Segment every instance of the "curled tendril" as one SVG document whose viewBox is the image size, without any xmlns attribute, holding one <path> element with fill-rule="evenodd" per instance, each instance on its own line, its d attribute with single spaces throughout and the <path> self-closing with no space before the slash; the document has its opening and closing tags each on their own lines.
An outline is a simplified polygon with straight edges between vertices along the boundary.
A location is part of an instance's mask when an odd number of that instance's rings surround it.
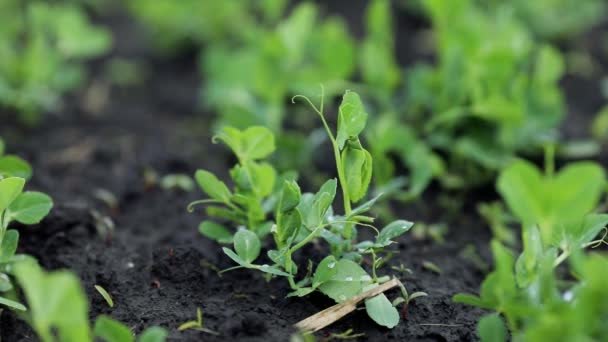
<svg viewBox="0 0 608 342">
<path fill-rule="evenodd" d="M 188 206 L 186 210 L 190 213 L 194 212 L 194 207 L 198 205 L 206 204 L 219 203 L 223 203 L 223 202 L 211 199 L 202 199 L 204 200 L 199 200 L 191 202 Z"/>
<path fill-rule="evenodd" d="M 591 242 L 589 246 L 591 248 L 597 248 L 603 245 L 607 245 L 608 247 L 608 241 L 606 241 L 606 237 L 608 236 L 608 228 L 605 227 L 603 230 L 604 233 L 600 239 L 596 240 Z"/>
</svg>

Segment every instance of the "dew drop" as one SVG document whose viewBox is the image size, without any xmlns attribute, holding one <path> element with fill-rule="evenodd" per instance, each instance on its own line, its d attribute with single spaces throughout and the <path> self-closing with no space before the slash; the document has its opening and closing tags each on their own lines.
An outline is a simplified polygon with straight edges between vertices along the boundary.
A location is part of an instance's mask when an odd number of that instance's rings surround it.
<svg viewBox="0 0 608 342">
<path fill-rule="evenodd" d="M 344 295 L 340 295 L 339 297 L 340 301 L 342 301 L 346 300 L 346 296 Z"/>
<path fill-rule="evenodd" d="M 353 277 L 346 277 L 345 280 L 351 282 L 349 281 L 353 281 Z"/>
<path fill-rule="evenodd" d="M 336 264 L 335 262 L 332 262 L 327 265 L 327 266 L 329 269 L 333 269 L 334 268 Z"/>
</svg>

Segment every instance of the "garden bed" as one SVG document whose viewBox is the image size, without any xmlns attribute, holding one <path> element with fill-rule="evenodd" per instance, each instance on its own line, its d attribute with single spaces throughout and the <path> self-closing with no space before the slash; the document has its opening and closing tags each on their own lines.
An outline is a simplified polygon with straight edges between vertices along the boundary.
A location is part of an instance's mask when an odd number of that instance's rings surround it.
<svg viewBox="0 0 608 342">
<path fill-rule="evenodd" d="M 319 294 L 304 298 L 286 298 L 288 289 L 282 281 L 274 280 L 268 283 L 258 275 L 242 269 L 218 275 L 217 270 L 232 266 L 217 245 L 199 234 L 197 227 L 204 215 L 199 212 L 190 214 L 185 210 L 189 202 L 201 197 L 200 193 L 160 189 L 144 177 L 151 169 L 160 175 L 179 173 L 193 174 L 198 167 L 222 174 L 231 164 L 230 154 L 224 147 L 211 144 L 210 127 L 214 113 L 201 113 L 196 101 L 199 89 L 194 54 L 167 61 L 149 57 L 145 46 L 133 45 L 138 31 L 128 23 L 129 19 L 119 15 L 107 20 L 115 33 L 115 56 L 144 57 L 149 67 L 148 79 L 142 84 L 131 88 L 108 87 L 109 93 L 97 111 L 81 99 L 104 87 L 98 61 L 91 66 L 94 76 L 89 87 L 67 102 L 66 108 L 55 116 L 48 116 L 40 126 L 29 129 L 10 123 L 0 128 L 0 132 L 11 144 L 9 148 L 31 161 L 35 171 L 31 187 L 49 193 L 57 206 L 40 225 L 21 228 L 21 251 L 35 256 L 46 269 L 70 268 L 80 277 L 91 301 L 91 317 L 108 314 L 137 331 L 152 325 L 170 328 L 170 341 L 220 341 L 233 340 L 286 341 L 295 331 L 292 324 L 332 305 L 332 301 Z M 493 186 L 469 195 L 463 214 L 456 218 L 446 216 L 438 203 L 439 192 L 432 189 L 417 204 L 399 204 L 393 209 L 400 217 L 413 221 L 438 222 L 448 220 L 449 232 L 441 244 L 431 240 L 417 240 L 408 234 L 394 247 L 400 251 L 390 262 L 390 266 L 410 268 L 411 274 L 394 271 L 410 291 L 424 291 L 430 295 L 412 302 L 403 321 L 392 331 L 371 323 L 363 311 L 353 314 L 317 335 L 321 337 L 351 329 L 372 341 L 388 340 L 407 341 L 463 341 L 476 339 L 475 326 L 484 311 L 451 302 L 455 293 L 476 293 L 485 275 L 478 265 L 461 253 L 471 243 L 486 262 L 490 262 L 489 242 L 492 234 L 475 212 L 476 199 L 494 199 Z M 589 119 L 582 113 L 595 113 L 602 104 L 595 78 L 568 77 L 564 82 L 571 110 L 563 131 L 567 136 L 580 138 L 585 134 Z M 0 321 L 0 336 L 3 341 L 35 341 L 34 333 L 10 312 L 3 312 Z M 215 335 L 194 331 L 176 332 L 179 325 L 195 317 L 197 308 L 202 308 L 205 327 L 219 333 Z M 400 59 L 410 63 L 416 53 L 416 46 L 399 44 Z M 114 223 L 115 229 L 110 238 L 103 238 L 98 231 L 105 216 Z M 113 296 L 116 306 L 110 309 L 93 285 L 101 285 Z M 404 25 L 396 36 L 399 41 L 420 28 Z M 105 191 L 113 194 L 117 202 L 113 204 L 100 199 Z M 590 49 L 597 32 L 593 32 L 581 44 Z M 429 262 L 437 266 L 440 273 L 427 266 Z M 314 256 L 314 248 L 304 252 Z M 410 44 L 414 39 L 404 38 Z"/>
</svg>

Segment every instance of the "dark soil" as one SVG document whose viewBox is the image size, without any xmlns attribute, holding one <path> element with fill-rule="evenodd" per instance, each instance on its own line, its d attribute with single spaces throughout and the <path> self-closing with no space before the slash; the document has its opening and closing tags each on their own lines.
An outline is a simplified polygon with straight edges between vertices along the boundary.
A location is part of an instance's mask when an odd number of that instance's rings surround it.
<svg viewBox="0 0 608 342">
<path fill-rule="evenodd" d="M 146 170 L 155 170 L 158 174 L 181 173 L 192 174 L 198 167 L 225 174 L 231 158 L 226 150 L 210 143 L 211 113 L 202 113 L 196 103 L 199 82 L 195 55 L 165 61 L 150 57 L 149 49 L 138 42 L 137 29 L 124 17 L 115 15 L 107 20 L 115 32 L 116 48 L 112 55 L 143 58 L 149 67 L 148 79 L 141 85 L 129 88 L 108 87 L 109 95 L 96 110 L 82 101 L 93 89 L 106 86 L 98 63 L 93 63 L 93 80 L 90 86 L 74 96 L 58 114 L 47 117 L 39 127 L 28 129 L 12 123 L 0 127 L 0 133 L 10 144 L 8 149 L 32 161 L 35 171 L 31 188 L 48 192 L 54 199 L 57 207 L 39 226 L 22 228 L 21 252 L 32 254 L 48 269 L 69 268 L 80 276 L 91 302 L 91 319 L 104 313 L 124 322 L 138 332 L 151 325 L 160 325 L 170 329 L 170 341 L 286 341 L 294 331 L 293 324 L 331 305 L 331 301 L 318 294 L 302 299 L 287 299 L 287 284 L 281 280 L 267 282 L 257 274 L 239 270 L 219 276 L 215 270 L 232 266 L 218 246 L 196 232 L 202 213 L 188 214 L 185 208 L 189 202 L 202 196 L 199 192 L 190 193 L 163 190 L 143 180 Z M 458 292 L 476 293 L 485 274 L 474 263 L 460 254 L 469 243 L 475 246 L 485 262 L 490 262 L 487 246 L 491 233 L 474 213 L 474 200 L 470 203 L 456 221 L 451 221 L 445 244 L 404 237 L 397 247 L 400 252 L 389 264 L 410 268 L 414 273 L 396 273 L 410 291 L 426 291 L 430 296 L 413 301 L 404 320 L 394 331 L 378 327 L 362 312 L 356 313 L 318 334 L 320 338 L 349 329 L 366 335 L 361 340 L 380 341 L 476 341 L 475 326 L 483 311 L 452 303 L 451 297 Z M 401 217 L 415 221 L 437 222 L 445 218 L 432 191 L 419 204 L 401 205 L 395 209 Z M 3 313 L 0 322 L 0 339 L 11 342 L 37 340 L 32 331 L 10 313 Z M 203 310 L 205 327 L 218 332 L 218 336 L 196 332 L 176 332 L 177 325 L 194 318 L 199 307 Z M 98 234 L 100 216 L 112 219 L 116 229 L 110 238 Z M 113 296 L 116 306 L 111 310 L 94 288 L 95 283 L 102 286 Z M 586 103 L 586 97 L 575 96 L 572 107 L 597 110 L 598 101 Z M 419 26 L 399 23 L 399 37 L 413 37 Z M 577 95 L 578 82 L 591 82 L 570 76 L 564 88 Z M 101 189 L 116 196 L 117 203 L 112 206 L 98 198 Z M 423 265 L 430 261 L 442 269 L 439 275 Z M 493 196 L 490 192 L 474 195 L 472 199 Z M 409 57 L 406 46 L 399 53 Z M 576 126 L 578 116 L 568 120 Z"/>
</svg>

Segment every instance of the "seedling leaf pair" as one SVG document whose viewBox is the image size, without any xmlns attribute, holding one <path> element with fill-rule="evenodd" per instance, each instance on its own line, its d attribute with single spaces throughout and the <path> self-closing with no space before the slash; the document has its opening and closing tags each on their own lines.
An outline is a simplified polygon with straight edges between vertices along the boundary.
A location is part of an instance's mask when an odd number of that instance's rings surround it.
<svg viewBox="0 0 608 342">
<path fill-rule="evenodd" d="M 606 182 L 605 172 L 599 165 L 589 162 L 581 162 L 570 164 L 554 175 L 543 175 L 537 167 L 527 161 L 519 160 L 501 172 L 497 183 L 497 187 L 511 211 L 517 216 L 524 225 L 537 224 L 539 228 L 544 246 L 566 247 L 565 245 L 581 245 L 590 241 L 601 229 L 602 216 L 592 216 L 584 218 L 595 209 L 604 190 Z"/>
</svg>

